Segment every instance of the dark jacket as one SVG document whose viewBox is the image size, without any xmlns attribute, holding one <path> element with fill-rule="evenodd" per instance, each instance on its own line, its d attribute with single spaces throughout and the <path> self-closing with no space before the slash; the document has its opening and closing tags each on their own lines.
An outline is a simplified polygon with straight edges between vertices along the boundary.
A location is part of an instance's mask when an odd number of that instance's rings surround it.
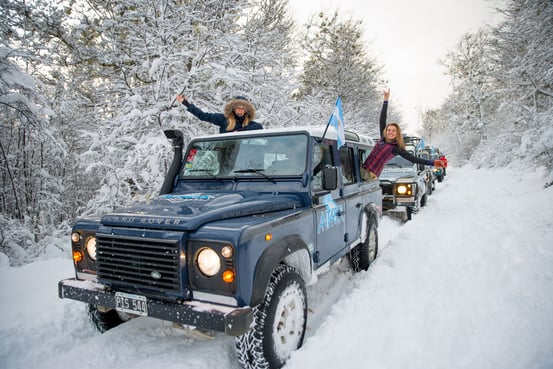
<svg viewBox="0 0 553 369">
<path fill-rule="evenodd" d="M 414 156 L 409 152 L 400 148 L 396 142 L 392 154 L 401 156 L 410 162 L 419 164 L 433 166 L 433 161 L 428 160 Z M 380 117 L 380 131 L 381 141 L 385 141 L 384 134 L 384 130 L 386 126 L 388 101 L 384 101 Z"/>
<path fill-rule="evenodd" d="M 208 113 L 204 112 L 193 104 L 184 99 L 183 103 L 189 112 L 199 119 L 219 126 L 219 132 L 224 133 L 237 131 L 261 129 L 263 128 L 261 124 L 254 121 L 255 117 L 255 109 L 251 103 L 244 99 L 232 99 L 225 107 L 224 113 Z M 244 121 L 247 116 L 239 117 L 234 114 L 234 106 L 238 104 L 242 105 L 246 107 L 246 113 L 250 120 L 248 125 L 244 126 Z M 229 123 L 228 119 L 232 113 L 236 123 L 236 124 L 233 130 L 229 131 L 227 129 Z"/>
<path fill-rule="evenodd" d="M 380 116 L 380 135 L 381 139 L 376 143 L 373 149 L 365 161 L 363 165 L 364 168 L 378 176 L 380 175 L 386 162 L 390 160 L 395 156 L 398 155 L 413 163 L 432 166 L 434 162 L 432 161 L 417 157 L 405 150 L 400 148 L 397 142 L 386 142 L 384 135 L 384 129 L 386 128 L 387 112 L 388 102 L 384 100 Z"/>
</svg>

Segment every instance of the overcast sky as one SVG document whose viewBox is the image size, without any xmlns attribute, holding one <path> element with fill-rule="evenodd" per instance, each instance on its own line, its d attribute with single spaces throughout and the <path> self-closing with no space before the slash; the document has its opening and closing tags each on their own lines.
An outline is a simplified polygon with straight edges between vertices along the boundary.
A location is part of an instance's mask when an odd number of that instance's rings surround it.
<svg viewBox="0 0 553 369">
<path fill-rule="evenodd" d="M 329 14 L 336 9 L 343 18 L 350 18 L 363 21 L 365 37 L 369 54 L 375 56 L 384 65 L 385 73 L 391 92 L 391 103 L 400 105 L 403 113 L 405 128 L 412 134 L 418 127 L 418 113 L 430 108 L 438 108 L 450 91 L 449 78 L 444 75 L 445 69 L 438 64 L 438 58 L 443 59 L 447 52 L 453 50 L 463 34 L 476 31 L 483 25 L 496 23 L 498 16 L 492 7 L 502 0 L 442 0 L 391 0 L 290 0 L 290 4 L 300 25 L 304 24 L 308 17 L 322 10 Z"/>
</svg>

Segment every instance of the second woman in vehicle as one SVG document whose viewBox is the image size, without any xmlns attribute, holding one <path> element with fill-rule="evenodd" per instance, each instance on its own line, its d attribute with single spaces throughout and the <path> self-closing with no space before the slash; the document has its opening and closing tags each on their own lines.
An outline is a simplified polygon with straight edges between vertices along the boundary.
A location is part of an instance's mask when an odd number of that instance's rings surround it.
<svg viewBox="0 0 553 369">
<path fill-rule="evenodd" d="M 380 118 L 380 129 L 381 139 L 375 143 L 375 146 L 365 161 L 363 166 L 369 173 L 371 179 L 376 180 L 381 173 L 385 164 L 395 156 L 398 155 L 413 163 L 431 166 L 443 167 L 445 165 L 439 160 L 428 160 L 417 157 L 405 150 L 405 145 L 399 124 L 393 123 L 386 124 L 388 101 L 390 93 L 389 89 L 384 91 L 384 100 Z"/>
</svg>

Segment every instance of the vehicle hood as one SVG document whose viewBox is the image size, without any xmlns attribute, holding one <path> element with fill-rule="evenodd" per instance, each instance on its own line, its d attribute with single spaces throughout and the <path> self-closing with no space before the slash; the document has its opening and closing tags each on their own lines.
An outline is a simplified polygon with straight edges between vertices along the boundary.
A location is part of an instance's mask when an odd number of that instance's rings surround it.
<svg viewBox="0 0 553 369">
<path fill-rule="evenodd" d="M 401 178 L 412 178 L 416 176 L 416 171 L 411 167 L 391 167 L 386 169 L 380 174 L 379 179 L 381 181 L 389 181 L 394 182 Z"/>
<path fill-rule="evenodd" d="M 301 199 L 294 195 L 257 193 L 259 192 L 235 192 L 231 193 L 195 192 L 191 193 L 170 194 L 162 195 L 148 201 L 138 203 L 128 208 L 119 209 L 113 213 L 103 216 L 100 222 L 106 226 L 120 226 L 161 229 L 190 231 L 198 229 L 201 225 L 213 221 L 298 208 L 303 206 Z"/>
</svg>

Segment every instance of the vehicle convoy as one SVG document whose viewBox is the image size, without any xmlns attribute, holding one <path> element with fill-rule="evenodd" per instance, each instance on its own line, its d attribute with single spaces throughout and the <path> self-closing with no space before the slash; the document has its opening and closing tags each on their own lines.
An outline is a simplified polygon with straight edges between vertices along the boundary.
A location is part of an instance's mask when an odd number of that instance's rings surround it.
<svg viewBox="0 0 553 369">
<path fill-rule="evenodd" d="M 447 159 L 441 154 L 439 149 L 435 147 L 430 146 L 426 146 L 422 151 L 423 155 L 422 156 L 428 158 L 433 161 L 440 160 L 444 163 L 444 167 L 437 167 L 435 166 L 430 168 L 431 174 L 433 177 L 433 185 L 432 189 L 435 190 L 435 183 L 436 179 L 440 184 L 442 182 L 445 176 L 445 168 L 447 165 Z"/>
<path fill-rule="evenodd" d="M 437 177 L 434 171 L 433 172 L 434 167 L 424 166 L 419 166 L 419 170 L 422 170 L 425 177 L 425 183 L 427 191 L 427 195 L 432 195 L 432 194 L 436 187 L 436 183 Z M 425 149 L 419 151 L 419 157 L 424 158 L 422 159 L 430 160 L 434 161 L 435 160 L 432 156 L 429 150 Z"/>
<path fill-rule="evenodd" d="M 442 173 L 444 178 L 446 175 L 446 170 L 448 165 L 448 161 L 446 156 L 445 153 L 444 153 L 439 150 L 437 150 L 439 160 L 440 160 L 445 163 L 444 164 L 443 170 Z"/>
<path fill-rule="evenodd" d="M 280 368 L 292 352 L 303 344 L 307 318 L 306 285 L 333 263 L 348 255 L 355 271 L 366 270 L 378 253 L 378 222 L 381 215 L 382 195 L 378 181 L 364 181 L 367 175 L 361 165 L 372 148 L 372 139 L 347 132 L 344 146 L 337 148 L 337 134 L 333 127 L 308 127 L 288 129 L 269 129 L 194 138 L 183 153 L 183 137 L 180 131 L 165 131 L 166 136 L 173 141 L 174 157 L 159 196 L 94 219 L 80 219 L 74 224 L 71 237 L 75 277 L 59 281 L 59 297 L 88 303 L 89 318 L 102 333 L 133 317 L 148 316 L 196 328 L 222 332 L 234 336 L 238 361 L 246 368 Z"/>
</svg>

